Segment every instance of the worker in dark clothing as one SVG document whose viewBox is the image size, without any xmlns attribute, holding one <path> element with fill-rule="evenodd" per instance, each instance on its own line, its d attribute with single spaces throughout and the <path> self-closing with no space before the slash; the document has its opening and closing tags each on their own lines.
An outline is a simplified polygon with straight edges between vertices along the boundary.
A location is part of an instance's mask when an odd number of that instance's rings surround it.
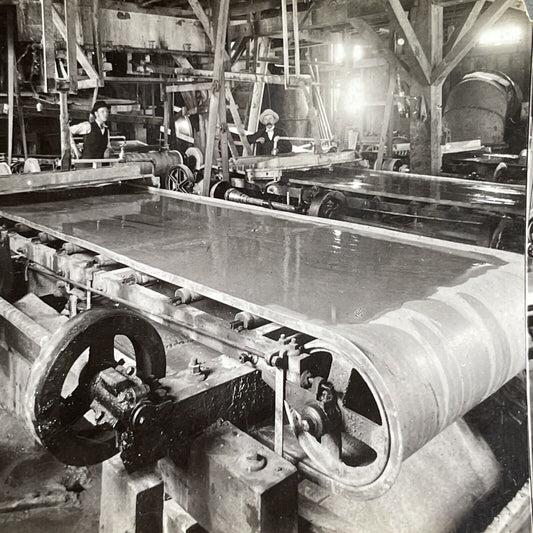
<svg viewBox="0 0 533 533">
<path fill-rule="evenodd" d="M 281 129 L 276 126 L 280 116 L 274 111 L 270 109 L 267 109 L 261 113 L 259 120 L 263 126 L 254 134 L 247 136 L 248 141 L 252 144 L 256 143 L 256 155 L 276 155 L 280 153 L 288 153 L 292 152 L 292 145 L 289 139 L 282 139 L 288 135 Z M 277 143 L 275 142 L 277 138 Z"/>
<path fill-rule="evenodd" d="M 93 107 L 92 112 L 94 119 L 77 124 L 70 127 L 72 152 L 77 158 L 90 159 L 101 159 L 109 156 L 111 149 L 109 138 L 109 129 L 106 123 L 109 116 L 109 107 L 104 101 L 97 101 Z M 72 137 L 74 135 L 84 135 L 83 150 L 82 155 Z"/>
</svg>

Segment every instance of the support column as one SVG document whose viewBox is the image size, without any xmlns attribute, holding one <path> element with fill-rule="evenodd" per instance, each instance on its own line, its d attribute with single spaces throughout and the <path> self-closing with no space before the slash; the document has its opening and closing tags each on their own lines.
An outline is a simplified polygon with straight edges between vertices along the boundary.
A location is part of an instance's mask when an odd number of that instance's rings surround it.
<svg viewBox="0 0 533 533">
<path fill-rule="evenodd" d="M 229 0 L 220 0 L 218 7 L 217 28 L 214 49 L 213 84 L 211 92 L 210 90 L 208 123 L 206 135 L 206 142 L 204 176 L 202 187 L 202 193 L 205 197 L 209 195 L 212 165 L 214 159 L 215 145 L 215 138 L 216 128 L 220 114 L 220 98 L 223 98 L 225 108 L 225 101 L 224 90 L 225 92 L 223 71 L 228 17 L 229 11 Z"/>
<path fill-rule="evenodd" d="M 8 147 L 7 162 L 10 166 L 12 161 L 13 143 L 14 109 L 15 78 L 15 65 L 14 42 L 13 23 L 14 25 L 12 10 L 8 8 L 7 40 L 8 72 Z"/>
<path fill-rule="evenodd" d="M 69 121 L 68 110 L 67 91 L 62 89 L 59 93 L 60 111 L 60 128 L 61 150 L 61 170 L 70 170 L 71 164 L 71 155 L 70 138 Z"/>
<path fill-rule="evenodd" d="M 410 124 L 410 172 L 436 175 L 440 174 L 441 162 L 442 103 L 442 83 L 438 82 L 431 85 L 427 84 L 420 85 L 411 91 L 411 96 L 416 96 L 420 98 L 419 113 L 412 113 Z M 412 10 L 413 16 L 412 25 L 433 69 L 442 62 L 443 30 L 442 6 L 427 2 L 420 2 L 417 8 Z"/>
</svg>

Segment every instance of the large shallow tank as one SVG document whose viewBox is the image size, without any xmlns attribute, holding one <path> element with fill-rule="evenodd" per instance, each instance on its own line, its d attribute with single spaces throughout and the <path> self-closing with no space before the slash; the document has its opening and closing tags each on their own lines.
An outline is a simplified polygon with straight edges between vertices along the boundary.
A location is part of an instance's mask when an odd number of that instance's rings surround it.
<svg viewBox="0 0 533 533">
<path fill-rule="evenodd" d="M 506 75 L 500 72 L 482 71 L 477 71 L 465 75 L 461 81 L 452 89 L 447 100 L 443 116 L 444 126 L 450 131 L 451 141 L 461 141 L 475 139 L 480 139 L 483 145 L 499 148 L 504 148 L 506 144 L 505 138 L 506 128 L 511 120 L 520 112 L 522 96 L 520 88 Z"/>
</svg>

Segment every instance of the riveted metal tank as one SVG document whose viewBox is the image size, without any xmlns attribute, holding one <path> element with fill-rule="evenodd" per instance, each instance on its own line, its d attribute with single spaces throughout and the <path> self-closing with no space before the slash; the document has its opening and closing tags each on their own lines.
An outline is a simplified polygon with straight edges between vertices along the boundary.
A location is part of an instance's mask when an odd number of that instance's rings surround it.
<svg viewBox="0 0 533 533">
<path fill-rule="evenodd" d="M 506 75 L 500 72 L 482 71 L 477 71 L 465 75 L 461 81 L 452 89 L 448 97 L 444 111 L 443 118 L 444 126 L 450 131 L 451 141 L 462 141 L 480 138 L 483 145 L 494 147 L 505 147 L 505 129 L 508 122 L 520 109 L 522 97 L 520 88 Z"/>
</svg>

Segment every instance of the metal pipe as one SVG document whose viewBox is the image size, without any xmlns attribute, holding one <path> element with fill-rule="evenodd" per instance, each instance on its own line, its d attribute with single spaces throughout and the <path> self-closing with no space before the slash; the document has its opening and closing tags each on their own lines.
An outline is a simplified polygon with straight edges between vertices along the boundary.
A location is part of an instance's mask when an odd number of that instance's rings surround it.
<svg viewBox="0 0 533 533">
<path fill-rule="evenodd" d="M 298 208 L 294 206 L 285 204 L 284 203 L 266 200 L 259 198 L 254 198 L 249 196 L 237 189 L 231 188 L 224 195 L 225 200 L 243 204 L 253 205 L 266 208 L 289 212 L 297 212 Z"/>
</svg>

